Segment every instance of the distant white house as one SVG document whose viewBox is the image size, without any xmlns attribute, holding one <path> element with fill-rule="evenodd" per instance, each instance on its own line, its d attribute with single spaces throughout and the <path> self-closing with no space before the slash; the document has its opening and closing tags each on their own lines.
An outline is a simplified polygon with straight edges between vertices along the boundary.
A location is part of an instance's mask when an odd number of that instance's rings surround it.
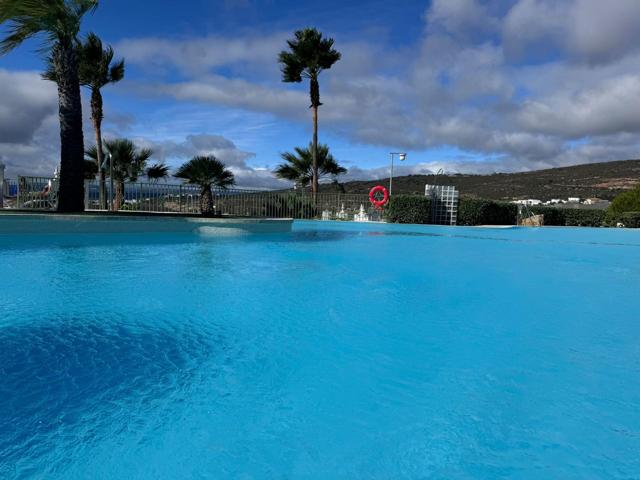
<svg viewBox="0 0 640 480">
<path fill-rule="evenodd" d="M 569 203 L 580 203 L 581 200 L 580 197 L 570 197 L 567 199 Z"/>
<path fill-rule="evenodd" d="M 520 205 L 525 205 L 530 206 L 541 205 L 543 202 L 541 200 L 535 199 L 526 199 L 524 200 L 517 200 L 513 202 L 512 203 Z"/>
</svg>

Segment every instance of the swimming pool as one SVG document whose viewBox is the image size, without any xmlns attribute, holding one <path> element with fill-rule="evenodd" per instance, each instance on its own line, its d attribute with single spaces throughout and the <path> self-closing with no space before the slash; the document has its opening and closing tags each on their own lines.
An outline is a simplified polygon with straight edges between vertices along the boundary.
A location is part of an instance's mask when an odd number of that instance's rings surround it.
<svg viewBox="0 0 640 480">
<path fill-rule="evenodd" d="M 258 478 L 436 478 L 599 479 L 640 477 L 640 231 L 593 229 L 480 229 L 296 221 L 293 233 L 222 238 L 175 235 L 0 236 L 0 478 L 94 479 Z"/>
</svg>

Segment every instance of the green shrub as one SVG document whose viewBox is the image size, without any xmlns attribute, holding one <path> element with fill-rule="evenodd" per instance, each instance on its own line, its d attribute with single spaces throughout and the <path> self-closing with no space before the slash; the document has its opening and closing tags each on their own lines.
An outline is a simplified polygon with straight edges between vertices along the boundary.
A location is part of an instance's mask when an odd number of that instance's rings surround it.
<svg viewBox="0 0 640 480">
<path fill-rule="evenodd" d="M 605 224 L 606 214 L 606 210 L 588 209 L 564 209 L 565 222 L 565 226 L 601 227 Z"/>
<path fill-rule="evenodd" d="M 614 218 L 626 212 L 636 212 L 640 211 L 640 187 L 636 187 L 635 189 L 619 194 L 612 202 L 608 209 L 608 218 Z"/>
<path fill-rule="evenodd" d="M 431 222 L 431 203 L 430 199 L 424 196 L 414 195 L 394 195 L 386 206 L 384 213 L 388 222 L 395 223 L 427 224 Z"/>
<path fill-rule="evenodd" d="M 536 215 L 544 215 L 544 226 L 565 226 L 566 223 L 565 210 L 554 207 L 544 206 L 532 206 L 528 208 L 530 212 Z"/>
<path fill-rule="evenodd" d="M 620 217 L 620 222 L 624 224 L 628 228 L 640 228 L 640 211 L 638 212 L 627 212 L 623 213 Z"/>
<path fill-rule="evenodd" d="M 311 198 L 307 197 L 299 196 L 295 194 L 283 194 L 265 201 L 262 205 L 262 216 L 287 217 L 297 219 L 313 218 L 318 216 L 318 209 Z"/>
<path fill-rule="evenodd" d="M 478 199 L 461 198 L 459 202 L 458 215 L 458 225 L 470 226 L 483 225 L 515 225 L 517 218 L 517 205 L 509 203 Z"/>
<path fill-rule="evenodd" d="M 619 194 L 612 202 L 607 211 L 605 222 L 610 226 L 614 226 L 619 222 L 627 224 L 623 221 L 623 217 L 627 212 L 632 214 L 640 211 L 640 187 L 635 188 L 635 189 Z M 631 221 L 632 223 L 634 215 L 630 215 Z"/>
<path fill-rule="evenodd" d="M 529 210 L 536 215 L 540 214 L 544 215 L 544 226 L 572 226 L 595 227 L 602 227 L 606 222 L 606 213 L 604 210 L 590 209 L 573 209 L 542 206 L 532 206 Z"/>
</svg>

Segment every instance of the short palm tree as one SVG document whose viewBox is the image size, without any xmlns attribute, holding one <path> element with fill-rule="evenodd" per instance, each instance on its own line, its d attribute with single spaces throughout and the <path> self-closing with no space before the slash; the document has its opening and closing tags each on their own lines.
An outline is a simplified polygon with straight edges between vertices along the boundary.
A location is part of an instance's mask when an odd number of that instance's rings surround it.
<svg viewBox="0 0 640 480">
<path fill-rule="evenodd" d="M 78 36 L 83 16 L 96 8 L 99 0 L 0 0 L 0 24 L 8 24 L 7 35 L 0 43 L 0 54 L 6 54 L 30 38 L 43 33 L 58 79 L 59 111 L 60 122 L 61 156 L 58 201 L 58 210 L 64 212 L 78 212 L 84 210 L 84 145 L 78 59 Z"/>
<path fill-rule="evenodd" d="M 295 147 L 295 153 L 287 152 L 280 154 L 285 162 L 277 166 L 274 173 L 278 178 L 292 181 L 304 188 L 308 186 L 313 180 L 313 161 L 312 146 L 304 148 Z M 318 147 L 317 165 L 318 169 L 317 178 L 330 177 L 336 178 L 339 175 L 347 173 L 347 169 L 339 165 L 331 153 L 327 145 L 321 144 Z"/>
<path fill-rule="evenodd" d="M 235 184 L 235 179 L 233 173 L 220 161 L 213 156 L 196 156 L 179 168 L 175 174 L 176 177 L 184 180 L 190 184 L 195 184 L 201 186 L 200 207 L 202 215 L 207 215 L 213 213 L 213 196 L 212 187 L 216 187 L 225 189 Z"/>
<path fill-rule="evenodd" d="M 150 149 L 138 149 L 132 141 L 127 139 L 104 140 L 103 146 L 112 157 L 113 167 L 113 181 L 116 182 L 115 197 L 115 209 L 119 209 L 124 203 L 124 190 L 126 181 L 135 182 L 145 171 L 146 163 L 153 154 Z M 97 147 L 93 146 L 85 152 L 87 159 L 96 161 L 98 157 Z M 107 165 L 106 176 L 110 175 L 110 165 Z"/>
<path fill-rule="evenodd" d="M 147 177 L 150 181 L 154 183 L 162 179 L 166 179 L 169 175 L 169 168 L 166 164 L 162 163 L 157 163 L 147 168 L 145 173 Z"/>
<path fill-rule="evenodd" d="M 314 28 L 306 28 L 295 32 L 295 38 L 287 41 L 290 50 L 280 52 L 279 57 L 284 82 L 300 83 L 304 78 L 308 78 L 310 82 L 310 106 L 313 110 L 312 173 L 312 190 L 315 196 L 318 190 L 318 109 L 322 104 L 320 100 L 319 76 L 322 71 L 329 69 L 341 58 L 341 54 L 333 48 L 334 42 L 333 38 L 324 38 L 321 32 Z"/>
</svg>

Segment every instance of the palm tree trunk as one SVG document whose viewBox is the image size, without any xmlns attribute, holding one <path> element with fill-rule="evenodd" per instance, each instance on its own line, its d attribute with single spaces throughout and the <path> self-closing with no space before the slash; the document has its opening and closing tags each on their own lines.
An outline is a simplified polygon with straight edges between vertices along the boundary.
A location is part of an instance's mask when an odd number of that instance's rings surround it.
<svg viewBox="0 0 640 480">
<path fill-rule="evenodd" d="M 313 110 L 313 128 L 312 165 L 312 190 L 313 194 L 314 202 L 317 201 L 318 189 L 319 189 L 318 172 L 318 107 L 314 105 Z"/>
<path fill-rule="evenodd" d="M 96 139 L 97 153 L 97 161 L 99 176 L 99 206 L 101 210 L 106 210 L 106 181 L 105 170 L 102 168 L 104 160 L 101 127 L 103 116 L 103 105 L 102 96 L 99 89 L 92 89 L 91 103 L 92 117 Z"/>
<path fill-rule="evenodd" d="M 213 211 L 213 194 L 210 185 L 206 185 L 202 187 L 200 199 L 200 210 L 203 215 L 210 215 Z"/>
<path fill-rule="evenodd" d="M 61 152 L 60 175 L 58 197 L 58 212 L 84 212 L 84 142 L 82 126 L 82 115 L 80 86 L 78 76 L 78 64 L 76 51 L 72 45 L 63 45 L 58 42 L 53 49 L 53 59 L 58 81 Z"/>
<path fill-rule="evenodd" d="M 115 202 L 115 211 L 119 211 L 124 204 L 125 198 L 124 199 L 125 187 L 125 182 L 123 181 L 119 181 L 116 183 Z"/>
<path fill-rule="evenodd" d="M 313 131 L 312 154 L 312 191 L 314 203 L 317 203 L 317 196 L 319 187 L 318 168 L 318 109 L 321 104 L 320 99 L 320 92 L 318 79 L 314 77 L 310 79 L 310 89 L 311 107 L 313 110 Z"/>
</svg>

